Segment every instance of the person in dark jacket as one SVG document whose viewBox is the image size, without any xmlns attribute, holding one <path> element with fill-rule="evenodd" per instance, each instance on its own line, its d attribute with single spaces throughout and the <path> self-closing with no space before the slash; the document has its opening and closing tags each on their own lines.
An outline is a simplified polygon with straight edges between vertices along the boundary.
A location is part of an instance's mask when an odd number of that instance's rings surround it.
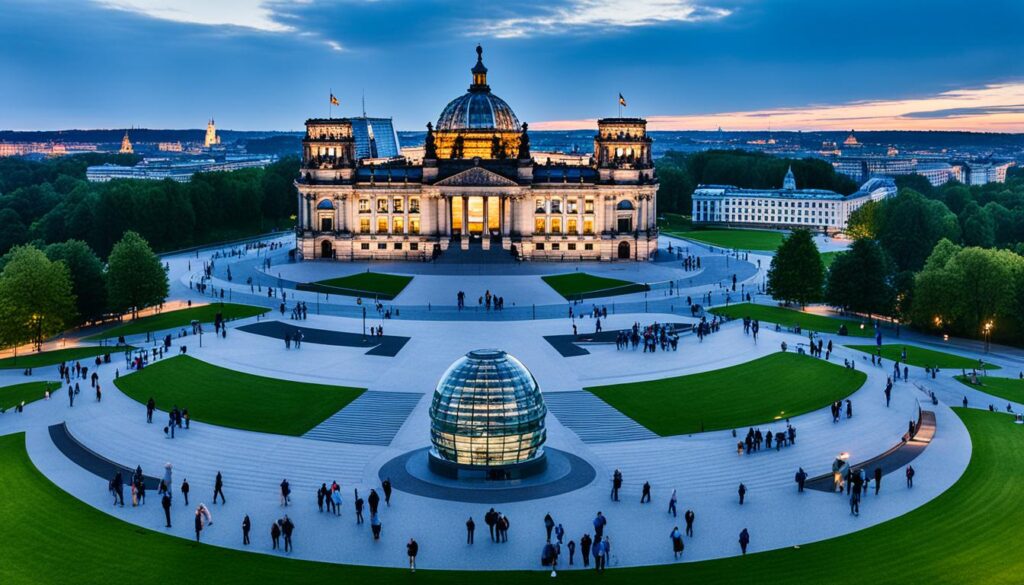
<svg viewBox="0 0 1024 585">
<path fill-rule="evenodd" d="M 389 478 L 386 478 L 382 483 L 382 488 L 384 495 L 385 502 L 386 506 L 390 507 L 390 500 L 392 493 L 392 485 Z"/>
<path fill-rule="evenodd" d="M 414 539 L 410 538 L 409 542 L 407 544 L 407 553 L 409 560 L 410 568 L 411 572 L 415 572 L 416 559 L 418 552 L 418 543 Z"/>
<path fill-rule="evenodd" d="M 295 526 L 289 517 L 285 515 L 281 526 L 281 530 L 284 537 L 284 548 L 285 552 L 292 552 L 292 537 Z"/>
<path fill-rule="evenodd" d="M 194 525 L 195 532 L 196 542 L 200 542 L 200 535 L 203 528 L 203 519 L 202 515 L 198 509 L 195 514 Z"/>
<path fill-rule="evenodd" d="M 472 517 L 469 517 L 466 523 L 467 535 L 467 544 L 473 544 L 474 542 L 475 523 Z"/>
<path fill-rule="evenodd" d="M 250 518 L 247 514 L 242 521 L 243 545 L 249 545 L 250 543 L 249 535 L 251 528 L 251 522 Z"/>
<path fill-rule="evenodd" d="M 745 555 L 750 541 L 750 536 L 748 531 L 745 527 L 741 532 L 739 536 L 739 543 L 741 547 L 742 554 Z"/>
<path fill-rule="evenodd" d="M 171 503 L 171 499 L 170 494 L 165 492 L 162 498 L 161 504 L 165 514 L 166 524 L 165 528 L 171 528 L 171 519 L 170 515 Z"/>
<path fill-rule="evenodd" d="M 744 504 L 745 496 L 747 489 L 743 483 L 740 483 L 738 488 L 739 502 L 740 506 Z"/>
<path fill-rule="evenodd" d="M 189 504 L 189 499 L 190 486 L 186 478 L 182 483 L 180 488 L 183 495 L 185 505 L 188 506 Z M 171 486 L 167 486 L 169 491 Z"/>
<path fill-rule="evenodd" d="M 804 492 L 805 483 L 807 478 L 807 473 L 800 467 L 798 471 L 795 476 L 795 480 L 798 486 L 798 492 Z"/>
<path fill-rule="evenodd" d="M 880 489 L 880 485 L 882 477 L 882 471 L 880 467 L 876 467 L 874 471 L 875 491 L 875 495 L 878 495 Z"/>
<path fill-rule="evenodd" d="M 367 500 L 369 507 L 370 514 L 373 515 L 377 513 L 380 501 L 380 497 L 374 489 L 372 488 Z"/>
<path fill-rule="evenodd" d="M 216 504 L 218 495 L 220 496 L 222 504 L 226 504 L 226 499 L 224 498 L 223 487 L 223 479 L 222 475 L 220 471 L 218 471 L 215 478 L 214 494 L 213 499 L 214 504 Z"/>
<path fill-rule="evenodd" d="M 590 555 L 592 543 L 592 540 L 589 534 L 584 534 L 580 541 L 580 549 L 584 568 L 588 568 L 590 563 Z"/>
<path fill-rule="evenodd" d="M 281 534 L 281 530 L 280 526 L 281 520 L 279 520 L 272 524 L 271 532 L 272 544 L 272 550 L 278 550 L 279 546 L 279 539 Z"/>
</svg>

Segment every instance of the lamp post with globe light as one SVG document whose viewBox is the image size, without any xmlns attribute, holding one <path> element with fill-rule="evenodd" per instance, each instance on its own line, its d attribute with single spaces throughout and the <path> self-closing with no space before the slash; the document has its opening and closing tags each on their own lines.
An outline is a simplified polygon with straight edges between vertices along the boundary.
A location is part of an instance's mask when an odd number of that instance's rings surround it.
<svg viewBox="0 0 1024 585">
<path fill-rule="evenodd" d="M 994 323 L 991 319 L 984 324 L 983 328 L 983 332 L 985 343 L 985 353 L 988 353 L 990 348 L 990 339 L 992 330 L 994 327 Z"/>
</svg>

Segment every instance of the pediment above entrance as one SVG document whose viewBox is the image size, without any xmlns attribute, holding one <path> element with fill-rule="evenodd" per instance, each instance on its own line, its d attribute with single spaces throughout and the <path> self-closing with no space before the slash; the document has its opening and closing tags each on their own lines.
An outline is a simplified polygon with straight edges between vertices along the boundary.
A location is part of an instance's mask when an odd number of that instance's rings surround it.
<svg viewBox="0 0 1024 585">
<path fill-rule="evenodd" d="M 518 183 L 499 174 L 480 167 L 473 167 L 434 183 L 438 186 L 493 187 L 503 187 L 518 186 Z"/>
</svg>

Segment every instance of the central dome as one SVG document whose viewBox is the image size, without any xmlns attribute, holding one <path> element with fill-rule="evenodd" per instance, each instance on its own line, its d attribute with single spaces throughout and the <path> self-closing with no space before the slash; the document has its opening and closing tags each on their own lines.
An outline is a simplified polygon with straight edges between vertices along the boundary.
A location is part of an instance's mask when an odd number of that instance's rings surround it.
<svg viewBox="0 0 1024 585">
<path fill-rule="evenodd" d="M 478 467 L 496 467 L 515 466 L 543 458 L 543 444 L 546 438 L 545 421 L 547 410 L 539 387 L 533 376 L 522 363 L 504 351 L 487 349 L 471 351 L 451 365 L 437 385 L 430 408 L 432 456 L 454 464 Z"/>
<path fill-rule="evenodd" d="M 490 88 L 487 84 L 487 69 L 482 62 L 482 48 L 477 46 L 478 61 L 472 69 L 473 82 L 467 93 L 451 101 L 442 112 L 438 120 L 436 129 L 440 131 L 479 130 L 491 130 L 517 132 L 521 130 L 519 121 L 509 105 L 505 101 L 491 93 Z"/>
</svg>

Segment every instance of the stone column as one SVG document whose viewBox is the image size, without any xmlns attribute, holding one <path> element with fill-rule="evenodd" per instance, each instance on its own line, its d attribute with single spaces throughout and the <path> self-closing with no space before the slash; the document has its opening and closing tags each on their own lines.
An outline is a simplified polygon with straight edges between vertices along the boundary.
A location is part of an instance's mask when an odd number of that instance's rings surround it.
<svg viewBox="0 0 1024 585">
<path fill-rule="evenodd" d="M 313 229 L 311 222 L 311 218 L 312 196 L 307 193 L 305 204 L 305 222 L 308 229 Z"/>
<path fill-rule="evenodd" d="M 483 205 L 483 229 L 481 237 L 482 239 L 482 248 L 487 251 L 490 247 L 490 241 L 489 218 L 490 197 L 486 195 L 482 197 Z"/>
<path fill-rule="evenodd" d="M 462 249 L 468 249 L 469 245 L 468 214 L 468 196 L 463 195 L 461 198 L 462 205 L 461 216 L 461 245 Z"/>
<path fill-rule="evenodd" d="M 409 225 L 409 199 L 408 195 L 403 195 L 403 234 L 410 234 Z"/>
<path fill-rule="evenodd" d="M 377 197 L 375 196 L 370 198 L 371 212 L 371 219 L 370 234 L 377 234 Z"/>
</svg>

